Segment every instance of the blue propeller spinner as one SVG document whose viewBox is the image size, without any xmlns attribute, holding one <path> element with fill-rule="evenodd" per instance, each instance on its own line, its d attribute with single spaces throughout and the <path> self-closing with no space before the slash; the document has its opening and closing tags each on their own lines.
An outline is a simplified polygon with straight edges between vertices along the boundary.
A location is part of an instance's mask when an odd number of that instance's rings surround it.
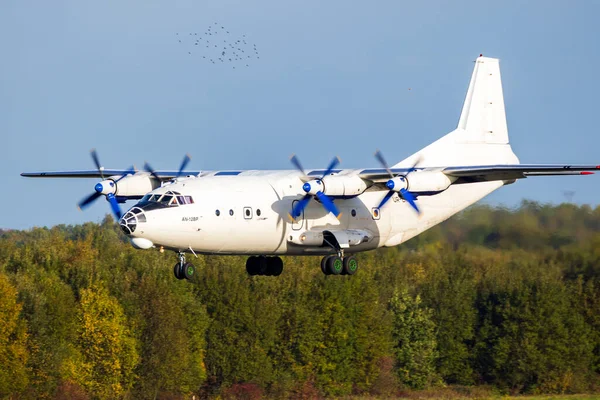
<svg viewBox="0 0 600 400">
<path fill-rule="evenodd" d="M 330 174 L 333 169 L 341 162 L 337 156 L 331 162 L 320 178 L 314 179 L 307 182 L 301 187 L 307 194 L 295 204 L 289 216 L 291 220 L 296 220 L 302 213 L 308 204 L 311 198 L 315 198 L 322 204 L 325 209 L 333 214 L 338 218 L 342 215 L 341 214 L 333 202 L 324 192 L 323 178 Z M 292 163 L 305 177 L 307 176 L 297 157 L 294 154 L 290 159 Z"/>
<path fill-rule="evenodd" d="M 389 190 L 378 206 L 378 208 L 382 208 L 395 193 L 399 193 L 399 196 L 409 203 L 414 210 L 420 215 L 420 211 L 416 203 L 416 198 L 411 192 L 407 190 L 407 181 L 405 178 L 411 173 L 416 170 L 416 167 L 420 160 L 418 158 L 411 168 L 409 168 L 405 176 L 394 176 L 383 156 L 381 152 L 378 149 L 375 154 L 375 157 L 386 170 L 390 176 L 390 180 L 386 181 L 386 186 Z"/>
<path fill-rule="evenodd" d="M 78 203 L 78 207 L 83 210 L 84 209 L 103 195 L 105 196 L 111 207 L 113 213 L 117 219 L 120 219 L 122 215 L 118 202 L 114 194 L 115 189 L 112 190 L 112 193 L 104 194 L 104 186 L 101 181 L 94 186 L 95 192 L 88 196 Z M 96 150 L 92 148 L 91 155 L 95 165 L 103 181 L 105 181 L 105 178 L 103 174 L 103 169 L 101 166 Z M 109 185 L 113 188 L 115 188 L 117 183 L 126 176 L 130 174 L 134 174 L 136 169 L 132 166 L 116 180 L 109 182 Z"/>
</svg>

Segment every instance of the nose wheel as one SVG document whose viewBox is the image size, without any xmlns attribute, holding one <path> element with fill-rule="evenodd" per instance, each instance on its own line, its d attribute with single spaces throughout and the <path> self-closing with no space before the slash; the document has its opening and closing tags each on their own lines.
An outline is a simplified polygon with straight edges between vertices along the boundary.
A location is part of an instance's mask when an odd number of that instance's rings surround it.
<svg viewBox="0 0 600 400">
<path fill-rule="evenodd" d="M 192 280 L 196 273 L 196 268 L 192 263 L 186 262 L 185 257 L 185 252 L 178 252 L 179 262 L 175 264 L 174 269 L 174 273 L 175 277 L 179 280 L 187 279 L 188 280 Z"/>
</svg>

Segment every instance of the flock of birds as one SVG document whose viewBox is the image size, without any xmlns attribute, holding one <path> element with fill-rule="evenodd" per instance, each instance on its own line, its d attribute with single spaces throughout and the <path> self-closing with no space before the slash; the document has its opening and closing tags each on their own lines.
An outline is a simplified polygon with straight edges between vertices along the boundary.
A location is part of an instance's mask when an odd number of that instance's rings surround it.
<svg viewBox="0 0 600 400">
<path fill-rule="evenodd" d="M 209 25 L 205 30 L 200 32 L 180 33 L 175 33 L 178 42 L 190 56 L 195 55 L 201 56 L 202 60 L 214 64 L 226 64 L 231 65 L 233 69 L 240 67 L 249 67 L 253 61 L 260 59 L 260 55 L 255 44 L 248 41 L 245 34 L 240 37 L 233 36 L 228 29 L 215 22 L 214 25 Z"/>
</svg>

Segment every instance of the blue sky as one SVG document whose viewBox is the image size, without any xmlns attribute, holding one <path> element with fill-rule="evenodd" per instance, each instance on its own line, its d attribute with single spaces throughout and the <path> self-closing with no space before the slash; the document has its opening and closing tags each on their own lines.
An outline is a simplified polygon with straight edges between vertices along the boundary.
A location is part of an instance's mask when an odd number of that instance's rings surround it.
<svg viewBox="0 0 600 400">
<path fill-rule="evenodd" d="M 26 171 L 94 168 L 88 150 L 96 147 L 105 168 L 124 168 L 149 161 L 157 169 L 176 169 L 185 152 L 193 155 L 189 169 L 288 169 L 290 155 L 295 152 L 307 167 L 324 167 L 335 154 L 341 156 L 343 168 L 376 167 L 373 152 L 381 147 L 390 163 L 397 162 L 455 128 L 477 54 L 500 58 L 510 138 L 513 149 L 523 163 L 600 163 L 598 124 L 600 83 L 599 3 L 594 1 L 504 1 L 500 2 L 462 1 L 253 1 L 210 0 L 46 1 L 9 0 L 0 2 L 0 168 L 5 189 L 0 197 L 0 228 L 22 228 L 100 221 L 110 207 L 101 200 L 82 213 L 75 204 L 94 189 L 95 180 L 25 179 L 18 175 Z M 215 22 L 256 44 L 262 58 L 248 67 L 235 69 L 205 62 L 196 53 L 191 55 L 177 42 L 176 33 L 199 32 Z M 574 202 L 598 205 L 600 176 L 524 179 L 491 195 L 486 202 L 514 206 L 524 198 L 553 203 L 564 201 L 563 190 L 574 190 Z"/>
</svg>

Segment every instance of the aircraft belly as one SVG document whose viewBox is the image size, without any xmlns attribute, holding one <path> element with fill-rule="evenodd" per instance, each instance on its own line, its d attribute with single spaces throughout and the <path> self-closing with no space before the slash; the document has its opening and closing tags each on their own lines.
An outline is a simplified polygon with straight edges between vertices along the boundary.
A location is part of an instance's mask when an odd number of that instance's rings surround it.
<svg viewBox="0 0 600 400">
<path fill-rule="evenodd" d="M 392 204 L 394 208 L 392 221 L 393 231 L 384 245 L 388 247 L 395 246 L 406 241 L 432 227 L 444 221 L 465 208 L 473 204 L 504 185 L 502 181 L 492 181 L 455 185 L 450 186 L 450 188 L 443 192 L 432 196 L 420 196 L 417 201 L 422 212 L 421 217 L 412 210 L 409 205 L 402 201 Z"/>
</svg>

